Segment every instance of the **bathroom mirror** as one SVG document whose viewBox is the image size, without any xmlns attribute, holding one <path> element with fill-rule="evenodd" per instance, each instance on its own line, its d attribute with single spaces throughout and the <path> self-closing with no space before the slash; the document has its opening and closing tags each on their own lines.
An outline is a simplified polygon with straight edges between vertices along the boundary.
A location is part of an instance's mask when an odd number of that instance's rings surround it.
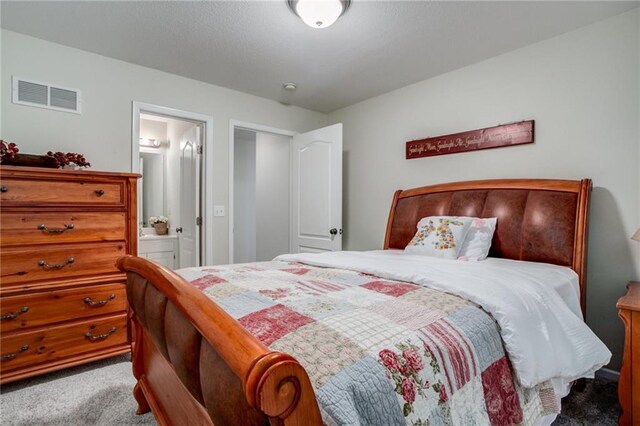
<svg viewBox="0 0 640 426">
<path fill-rule="evenodd" d="M 140 147 L 140 172 L 142 176 L 140 184 L 141 188 L 140 198 L 142 202 L 139 220 L 143 227 L 149 227 L 148 219 L 153 216 L 167 216 L 165 198 L 165 178 L 166 174 L 165 169 L 165 157 L 161 150 Z"/>
</svg>

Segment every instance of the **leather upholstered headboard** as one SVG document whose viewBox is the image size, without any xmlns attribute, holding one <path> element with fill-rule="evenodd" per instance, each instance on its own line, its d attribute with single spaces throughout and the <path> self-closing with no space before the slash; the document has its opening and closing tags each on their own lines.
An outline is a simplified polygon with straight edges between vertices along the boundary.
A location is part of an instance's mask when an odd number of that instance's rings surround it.
<svg viewBox="0 0 640 426">
<path fill-rule="evenodd" d="M 486 217 L 498 217 L 497 224 L 489 256 L 510 259 L 548 263 L 571 267 L 579 276 L 581 292 L 581 306 L 584 314 L 586 297 L 586 260 L 588 216 L 591 180 L 507 179 L 503 180 L 487 180 L 450 183 L 396 191 L 387 224 L 384 248 L 404 249 L 415 233 L 417 223 L 422 217 L 440 215 Z"/>
</svg>

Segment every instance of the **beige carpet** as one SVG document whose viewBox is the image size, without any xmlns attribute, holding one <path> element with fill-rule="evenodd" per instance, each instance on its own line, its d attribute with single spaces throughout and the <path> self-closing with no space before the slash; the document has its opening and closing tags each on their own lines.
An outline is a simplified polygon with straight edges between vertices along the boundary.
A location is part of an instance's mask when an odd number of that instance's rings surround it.
<svg viewBox="0 0 640 426">
<path fill-rule="evenodd" d="M 139 416 L 135 414 L 137 405 L 132 395 L 132 391 L 135 381 L 131 371 L 131 363 L 128 356 L 120 356 L 82 366 L 60 371 L 2 386 L 0 390 L 0 422 L 3 426 L 50 425 L 156 425 L 155 419 L 151 413 Z"/>
</svg>

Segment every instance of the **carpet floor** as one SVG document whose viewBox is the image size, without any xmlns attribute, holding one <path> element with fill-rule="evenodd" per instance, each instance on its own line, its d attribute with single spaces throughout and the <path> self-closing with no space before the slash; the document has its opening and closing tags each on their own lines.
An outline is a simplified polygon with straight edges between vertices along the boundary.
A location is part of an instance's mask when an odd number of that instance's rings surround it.
<svg viewBox="0 0 640 426">
<path fill-rule="evenodd" d="M 156 425 L 155 419 L 151 413 L 139 416 L 135 414 L 137 404 L 132 395 L 132 390 L 135 384 L 129 356 L 125 355 L 28 379 L 5 385 L 0 388 L 0 424 L 7 426 L 45 425 L 50 426 L 75 425 Z"/>
<path fill-rule="evenodd" d="M 131 393 L 135 382 L 128 356 L 122 356 L 64 370 L 2 386 L 0 390 L 0 424 L 7 426 L 45 425 L 49 426 L 76 425 L 156 425 L 155 419 L 150 413 L 139 416 L 135 414 L 137 405 Z M 554 422 L 554 426 L 603 425 L 616 425 L 620 409 L 617 398 L 617 383 L 598 378 L 587 382 L 586 390 L 580 392 L 574 391 L 563 400 L 562 412 Z"/>
</svg>

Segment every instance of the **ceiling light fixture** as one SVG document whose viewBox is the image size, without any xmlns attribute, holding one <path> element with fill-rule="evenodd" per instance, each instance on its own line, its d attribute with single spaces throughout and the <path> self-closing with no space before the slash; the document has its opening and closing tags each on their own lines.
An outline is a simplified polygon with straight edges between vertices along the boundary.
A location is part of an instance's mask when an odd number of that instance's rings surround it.
<svg viewBox="0 0 640 426">
<path fill-rule="evenodd" d="M 351 0 L 287 0 L 287 3 L 292 12 L 301 18 L 309 26 L 315 28 L 326 28 L 333 24 L 350 6 Z"/>
<path fill-rule="evenodd" d="M 285 82 L 287 83 L 283 83 L 283 88 L 289 91 L 295 91 L 297 88 L 297 84 L 295 83 L 289 82 Z"/>
</svg>

